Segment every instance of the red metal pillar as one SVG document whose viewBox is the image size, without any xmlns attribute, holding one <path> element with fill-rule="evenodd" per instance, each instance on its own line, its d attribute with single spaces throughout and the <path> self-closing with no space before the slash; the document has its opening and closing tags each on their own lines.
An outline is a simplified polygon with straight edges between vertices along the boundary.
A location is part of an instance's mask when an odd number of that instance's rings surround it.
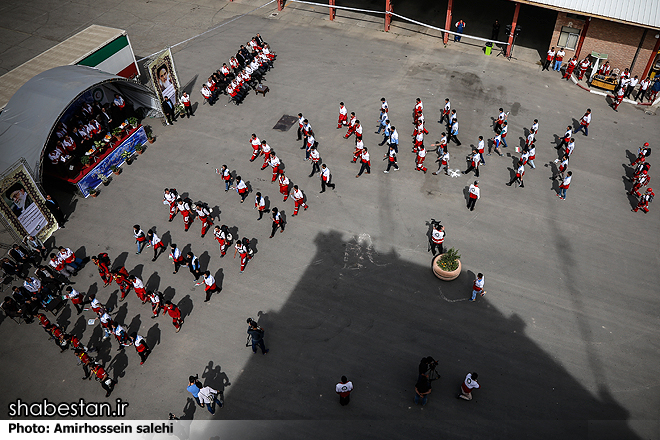
<svg viewBox="0 0 660 440">
<path fill-rule="evenodd" d="M 509 36 L 506 54 L 508 58 L 511 54 L 512 45 L 516 26 L 520 8 L 520 3 L 516 3 L 513 19 L 511 27 L 511 32 Z"/>
<path fill-rule="evenodd" d="M 452 16 L 452 8 L 453 0 L 448 0 L 448 5 L 445 24 L 445 30 L 450 30 L 451 26 Z M 449 34 L 445 32 L 444 35 L 443 41 L 445 45 L 448 43 Z"/>
<path fill-rule="evenodd" d="M 334 20 L 336 13 L 336 9 L 331 7 L 329 9 L 329 19 L 330 21 Z M 336 4 L 336 0 L 329 0 L 329 5 L 331 6 L 335 6 Z"/>
<path fill-rule="evenodd" d="M 652 53 L 651 54 L 650 58 L 642 75 L 641 74 L 641 78 L 646 78 L 649 74 L 659 50 L 660 50 L 660 38 L 658 38 L 657 40 L 656 38 L 656 43 Z"/>
<path fill-rule="evenodd" d="M 392 12 L 392 4 L 391 0 L 386 0 L 386 4 L 385 23 L 385 30 L 387 33 L 390 29 L 391 21 L 392 16 L 391 16 L 390 12 Z"/>
<path fill-rule="evenodd" d="M 283 10 L 283 6 L 284 0 L 277 0 L 278 10 L 278 11 L 282 11 Z"/>
<path fill-rule="evenodd" d="M 580 58 L 580 54 L 589 26 L 592 17 L 588 17 L 580 33 L 580 36 L 578 44 L 575 51 L 575 57 L 576 55 L 579 59 Z"/>
</svg>

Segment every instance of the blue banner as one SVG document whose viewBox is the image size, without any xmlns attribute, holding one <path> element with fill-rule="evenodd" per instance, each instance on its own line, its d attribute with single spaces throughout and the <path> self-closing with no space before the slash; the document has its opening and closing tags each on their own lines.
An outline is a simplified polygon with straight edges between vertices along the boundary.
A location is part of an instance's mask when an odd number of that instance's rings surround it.
<svg viewBox="0 0 660 440">
<path fill-rule="evenodd" d="M 99 175 L 100 174 L 108 178 L 113 173 L 111 167 L 114 166 L 120 167 L 125 161 L 121 154 L 128 151 L 132 156 L 135 152 L 136 145 L 144 145 L 147 141 L 147 137 L 144 129 L 141 125 L 140 128 L 133 133 L 113 151 L 100 162 L 85 176 L 76 184 L 85 198 L 89 196 L 89 190 L 98 188 L 103 182 Z"/>
</svg>

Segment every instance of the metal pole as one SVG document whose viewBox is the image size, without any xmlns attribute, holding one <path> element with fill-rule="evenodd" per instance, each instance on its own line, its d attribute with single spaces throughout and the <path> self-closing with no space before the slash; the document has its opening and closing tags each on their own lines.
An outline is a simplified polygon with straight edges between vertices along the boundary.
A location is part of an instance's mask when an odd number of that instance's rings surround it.
<svg viewBox="0 0 660 440">
<path fill-rule="evenodd" d="M 385 17 L 385 30 L 387 33 L 390 29 L 392 15 L 388 13 L 393 11 L 392 10 L 392 5 L 391 0 L 386 0 L 386 4 L 385 8 L 386 12 Z"/>
<path fill-rule="evenodd" d="M 336 9 L 331 7 L 329 9 L 329 20 L 332 21 L 334 20 L 336 12 Z M 336 0 L 329 0 L 329 5 L 334 7 Z"/>
<path fill-rule="evenodd" d="M 513 44 L 515 29 L 517 25 L 517 21 L 519 13 L 520 7 L 520 3 L 516 3 L 513 19 L 511 27 L 511 32 L 509 36 L 506 55 L 508 59 L 509 58 L 511 57 L 512 43 Z"/>
<path fill-rule="evenodd" d="M 448 4 L 446 17 L 445 28 L 447 30 L 449 30 L 451 26 L 452 16 L 452 6 L 453 0 L 448 0 Z M 445 32 L 444 34 L 443 41 L 445 45 L 448 43 L 449 34 Z"/>
</svg>

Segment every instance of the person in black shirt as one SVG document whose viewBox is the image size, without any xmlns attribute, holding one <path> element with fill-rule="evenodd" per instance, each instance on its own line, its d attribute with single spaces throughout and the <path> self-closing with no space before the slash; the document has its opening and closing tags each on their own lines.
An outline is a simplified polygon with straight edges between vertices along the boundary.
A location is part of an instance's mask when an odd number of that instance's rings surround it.
<svg viewBox="0 0 660 440">
<path fill-rule="evenodd" d="M 46 205 L 49 210 L 55 218 L 60 228 L 64 228 L 65 221 L 63 212 L 61 210 L 59 205 L 50 195 L 46 195 Z"/>
<path fill-rule="evenodd" d="M 265 348 L 264 337 L 264 331 L 255 321 L 250 318 L 248 318 L 247 322 L 249 325 L 247 332 L 250 335 L 252 343 L 252 349 L 253 353 L 257 354 L 257 346 L 261 347 L 262 353 L 264 355 L 270 351 Z"/>
</svg>

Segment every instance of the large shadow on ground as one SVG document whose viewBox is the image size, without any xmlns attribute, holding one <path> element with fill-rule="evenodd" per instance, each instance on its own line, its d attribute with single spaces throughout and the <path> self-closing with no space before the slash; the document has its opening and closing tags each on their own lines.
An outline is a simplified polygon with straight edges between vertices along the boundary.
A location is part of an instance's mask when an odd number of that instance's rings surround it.
<svg viewBox="0 0 660 440">
<path fill-rule="evenodd" d="M 453 438 L 637 438 L 627 425 L 628 414 L 603 386 L 595 396 L 525 334 L 525 322 L 517 315 L 505 316 L 488 301 L 488 294 L 474 302 L 468 302 L 474 274 L 466 268 L 469 256 L 465 255 L 463 272 L 457 280 L 447 283 L 434 278 L 429 265 L 419 265 L 402 260 L 395 252 L 380 254 L 368 245 L 353 240 L 346 242 L 338 231 L 316 236 L 317 254 L 280 311 L 255 310 L 253 316 L 266 331 L 265 342 L 270 351 L 267 355 L 255 354 L 226 393 L 226 405 L 221 415 L 225 419 L 298 420 L 334 421 L 351 427 L 352 439 L 360 433 L 372 438 L 394 438 L 392 432 L 415 434 L 444 433 Z M 412 403 L 419 359 L 429 354 L 439 360 L 440 379 L 434 382 L 429 402 L 424 409 Z M 456 399 L 460 384 L 468 371 L 478 371 L 482 387 L 471 402 Z M 343 374 L 356 384 L 349 406 L 341 407 L 333 388 Z"/>
</svg>

